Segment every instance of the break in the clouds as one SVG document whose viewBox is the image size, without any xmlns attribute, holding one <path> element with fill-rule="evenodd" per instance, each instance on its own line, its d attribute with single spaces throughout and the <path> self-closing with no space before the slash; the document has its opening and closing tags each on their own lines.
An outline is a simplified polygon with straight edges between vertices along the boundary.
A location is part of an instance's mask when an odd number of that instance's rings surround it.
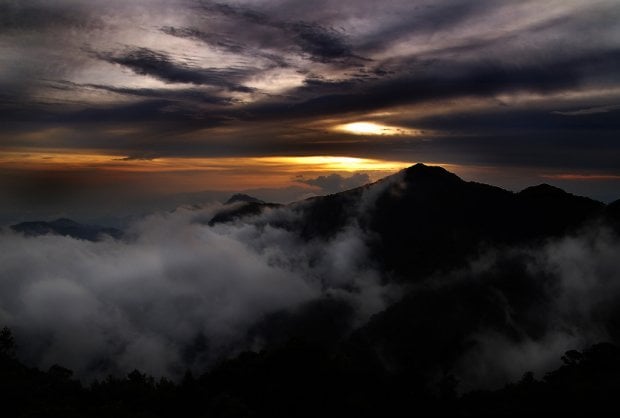
<svg viewBox="0 0 620 418">
<path fill-rule="evenodd" d="M 176 156 L 305 154 L 401 157 L 450 163 L 503 164 L 544 166 L 561 165 L 569 169 L 588 168 L 611 155 L 617 157 L 620 51 L 617 1 L 387 1 L 251 1 L 221 2 L 202 0 L 99 2 L 68 0 L 54 2 L 5 0 L 0 3 L 0 87 L 3 148 L 23 149 L 58 148 L 74 152 L 97 149 L 120 154 L 152 153 Z M 408 128 L 405 134 L 370 141 L 332 129 L 339 123 L 367 121 Z M 44 137 L 49 128 L 63 128 L 80 138 L 70 143 Z M 598 143 L 587 156 L 579 153 L 594 137 Z M 617 165 L 606 163 L 601 169 L 617 172 Z M 556 158 L 556 149 L 565 150 L 566 158 Z M 529 162 L 529 152 L 539 155 L 538 161 Z M 488 141 L 501 142 L 501 146 L 487 145 Z M 605 108 L 605 112 L 582 111 Z"/>
</svg>

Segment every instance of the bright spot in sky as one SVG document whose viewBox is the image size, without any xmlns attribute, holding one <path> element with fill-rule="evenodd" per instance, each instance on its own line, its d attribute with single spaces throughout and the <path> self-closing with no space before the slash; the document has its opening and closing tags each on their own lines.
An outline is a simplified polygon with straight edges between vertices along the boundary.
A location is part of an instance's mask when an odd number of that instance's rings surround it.
<svg viewBox="0 0 620 418">
<path fill-rule="evenodd" d="M 189 158 L 160 156 L 156 158 L 128 158 L 122 155 L 86 154 L 51 152 L 36 153 L 32 152 L 13 152 L 0 155 L 0 167 L 30 166 L 34 168 L 47 170 L 92 169 L 98 168 L 102 169 L 140 172 L 185 171 L 190 170 L 212 172 L 216 171 L 233 172 L 242 167 L 241 173 L 252 168 L 257 170 L 291 174 L 303 172 L 364 171 L 395 171 L 408 167 L 411 162 L 340 156 L 288 156 Z"/>
<path fill-rule="evenodd" d="M 255 163 L 262 164 L 270 164 L 273 168 L 278 167 L 287 167 L 299 171 L 384 171 L 394 171 L 408 167 L 412 163 L 408 162 L 391 161 L 363 158 L 336 156 L 302 156 L 298 157 L 262 157 L 253 159 Z"/>
<path fill-rule="evenodd" d="M 412 133 L 409 130 L 397 127 L 383 125 L 371 122 L 354 122 L 337 126 L 337 129 L 350 133 L 361 135 L 391 135 L 408 134 Z"/>
</svg>

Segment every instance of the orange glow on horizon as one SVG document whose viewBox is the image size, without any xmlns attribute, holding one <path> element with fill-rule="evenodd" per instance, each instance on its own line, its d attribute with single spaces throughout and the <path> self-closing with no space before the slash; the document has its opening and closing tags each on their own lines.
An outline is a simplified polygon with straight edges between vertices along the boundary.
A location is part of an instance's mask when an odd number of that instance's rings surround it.
<svg viewBox="0 0 620 418">
<path fill-rule="evenodd" d="M 158 157 L 147 159 L 134 159 L 117 155 L 89 154 L 69 154 L 54 152 L 29 153 L 25 152 L 3 153 L 0 157 L 0 166 L 16 168 L 37 168 L 69 170 L 75 168 L 102 168 L 110 170 L 135 171 L 218 170 L 227 169 L 235 169 L 248 166 L 268 168 L 289 171 L 382 171 L 397 170 L 410 166 L 410 162 L 341 156 L 288 156 L 242 157 L 192 158 L 178 157 Z"/>
<path fill-rule="evenodd" d="M 128 183 L 137 182 L 150 189 L 177 191 L 242 189 L 268 187 L 286 187 L 290 186 L 311 187 L 296 181 L 298 175 L 313 176 L 340 173 L 345 176 L 355 172 L 366 172 L 373 181 L 412 165 L 410 162 L 341 156 L 283 156 L 249 157 L 187 158 L 181 157 L 157 157 L 150 159 L 133 159 L 120 155 L 64 153 L 56 151 L 42 152 L 13 152 L 0 153 L 0 168 L 24 173 L 31 172 L 49 173 L 61 173 L 65 176 L 73 176 L 86 179 L 94 185 L 101 181 Z"/>
<path fill-rule="evenodd" d="M 407 167 L 412 164 L 408 162 L 391 161 L 375 159 L 335 156 L 302 156 L 300 157 L 260 157 L 252 159 L 255 163 L 280 166 L 289 166 L 298 170 L 305 171 L 344 171 L 348 172 L 361 171 L 382 171 L 399 170 Z"/>
</svg>

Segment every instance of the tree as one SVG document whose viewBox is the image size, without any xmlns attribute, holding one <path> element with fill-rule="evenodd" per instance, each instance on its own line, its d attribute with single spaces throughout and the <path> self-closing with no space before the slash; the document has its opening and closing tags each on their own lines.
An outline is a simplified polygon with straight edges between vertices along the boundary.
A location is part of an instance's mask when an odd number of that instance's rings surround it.
<svg viewBox="0 0 620 418">
<path fill-rule="evenodd" d="M 4 327 L 0 332 L 0 356 L 12 358 L 15 357 L 15 341 L 13 335 L 11 331 L 8 327 Z"/>
</svg>

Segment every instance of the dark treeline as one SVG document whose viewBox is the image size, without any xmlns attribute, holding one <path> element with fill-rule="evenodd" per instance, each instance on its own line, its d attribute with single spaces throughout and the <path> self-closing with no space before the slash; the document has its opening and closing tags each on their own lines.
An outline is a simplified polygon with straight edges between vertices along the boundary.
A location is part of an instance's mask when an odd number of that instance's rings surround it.
<svg viewBox="0 0 620 418">
<path fill-rule="evenodd" d="M 352 347 L 336 351 L 329 351 L 299 340 L 292 340 L 279 347 L 257 353 L 245 352 L 233 359 L 224 361 L 206 373 L 195 377 L 189 371 L 181 381 L 174 382 L 164 378 L 157 380 L 136 370 L 122 378 L 112 377 L 86 385 L 73 378 L 71 371 L 56 364 L 47 371 L 26 367 L 15 356 L 15 342 L 10 330 L 4 327 L 0 335 L 0 406 L 3 416 L 18 417 L 305 417 L 332 416 L 370 417 L 401 416 L 451 416 L 560 414 L 573 415 L 588 414 L 614 407 L 620 394 L 620 348 L 610 343 L 601 343 L 581 351 L 569 351 L 562 357 L 563 365 L 538 380 L 530 373 L 526 373 L 521 380 L 494 391 L 473 391 L 457 396 L 458 381 L 450 374 L 431 384 L 415 372 L 401 371 L 392 374 L 380 366 L 368 353 L 358 352 Z"/>
</svg>

